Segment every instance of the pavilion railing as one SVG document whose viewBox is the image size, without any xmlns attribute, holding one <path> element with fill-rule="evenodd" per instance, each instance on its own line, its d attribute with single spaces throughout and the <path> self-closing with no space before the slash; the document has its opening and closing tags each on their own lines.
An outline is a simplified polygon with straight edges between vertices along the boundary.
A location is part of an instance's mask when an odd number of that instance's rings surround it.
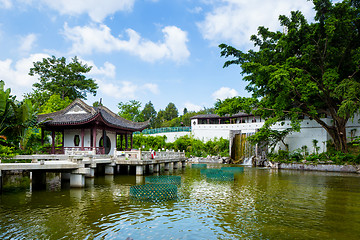
<svg viewBox="0 0 360 240">
<path fill-rule="evenodd" d="M 103 147 L 96 147 L 95 149 L 92 147 L 56 147 L 54 148 L 55 152 L 54 154 L 76 155 L 93 155 L 97 154 L 97 155 L 101 154 L 105 154 L 105 148 Z M 44 150 L 45 150 L 47 154 L 52 154 L 52 147 L 45 147 Z"/>
</svg>

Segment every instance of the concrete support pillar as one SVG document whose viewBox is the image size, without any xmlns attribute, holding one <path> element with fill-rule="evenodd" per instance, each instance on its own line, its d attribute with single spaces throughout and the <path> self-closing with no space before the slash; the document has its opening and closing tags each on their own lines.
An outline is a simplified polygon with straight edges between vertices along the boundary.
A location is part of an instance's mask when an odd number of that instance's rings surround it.
<svg viewBox="0 0 360 240">
<path fill-rule="evenodd" d="M 70 179 L 70 175 L 72 174 L 63 172 L 62 174 L 61 172 L 61 180 L 64 181 L 69 181 Z"/>
<path fill-rule="evenodd" d="M 88 168 L 90 169 L 90 173 L 85 175 L 85 177 L 90 178 L 94 178 L 95 176 L 95 168 Z"/>
<path fill-rule="evenodd" d="M 114 166 L 110 165 L 105 165 L 105 175 L 113 175 L 114 173 Z"/>
<path fill-rule="evenodd" d="M 143 176 L 136 176 L 136 184 L 139 185 L 143 183 Z"/>
<path fill-rule="evenodd" d="M 0 193 L 2 190 L 3 183 L 2 170 L 0 170 L 0 171 Z"/>
<path fill-rule="evenodd" d="M 150 163 L 149 168 L 149 174 L 153 174 L 154 170 L 154 165 L 151 165 Z"/>
<path fill-rule="evenodd" d="M 144 173 L 144 169 L 143 165 L 137 165 L 136 168 L 136 175 L 138 176 L 142 176 Z"/>
<path fill-rule="evenodd" d="M 32 174 L 32 188 L 35 189 L 45 189 L 46 187 L 46 172 L 42 171 L 33 171 Z"/>
<path fill-rule="evenodd" d="M 182 164 L 182 168 L 185 168 L 186 167 L 186 163 L 187 162 L 183 161 L 180 163 Z"/>
<path fill-rule="evenodd" d="M 165 163 L 164 165 L 164 169 L 165 171 L 169 171 L 170 165 L 169 167 L 170 163 Z"/>
<path fill-rule="evenodd" d="M 79 174 L 71 173 L 70 178 L 70 187 L 80 187 L 80 188 L 85 186 L 85 175 L 81 174 Z"/>
<path fill-rule="evenodd" d="M 160 172 L 160 164 L 154 164 L 153 167 L 153 172 L 158 173 Z"/>
<path fill-rule="evenodd" d="M 180 162 L 174 162 L 173 164 L 173 168 L 176 169 L 178 169 L 178 163 Z"/>
</svg>

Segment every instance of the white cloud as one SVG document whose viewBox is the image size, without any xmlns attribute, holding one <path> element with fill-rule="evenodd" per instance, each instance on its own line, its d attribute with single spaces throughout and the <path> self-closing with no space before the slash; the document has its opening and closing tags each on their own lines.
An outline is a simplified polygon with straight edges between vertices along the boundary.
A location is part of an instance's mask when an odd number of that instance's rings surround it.
<svg viewBox="0 0 360 240">
<path fill-rule="evenodd" d="M 0 0 L 0 10 L 1 8 L 6 9 L 10 9 L 12 6 L 12 1 L 10 0 Z"/>
<path fill-rule="evenodd" d="M 279 15 L 289 15 L 292 10 L 299 10 L 311 21 L 311 17 L 314 13 L 312 1 L 298 0 L 271 0 L 273 1 L 255 0 L 250 1 L 244 0 L 218 0 L 216 1 L 211 1 L 213 8 L 212 12 L 206 14 L 204 21 L 197 23 L 199 29 L 205 39 L 210 40 L 213 44 L 217 45 L 224 42 L 242 47 L 248 47 L 253 45 L 250 42 L 250 36 L 257 33 L 257 28 L 260 26 L 268 27 L 271 31 L 281 30 L 278 19 Z"/>
<path fill-rule="evenodd" d="M 158 61 L 164 59 L 172 60 L 179 63 L 184 61 L 191 55 L 186 44 L 188 40 L 186 32 L 174 26 L 167 26 L 162 29 L 164 36 L 163 42 L 155 42 L 142 38 L 139 33 L 131 29 L 127 29 L 126 32 L 129 37 L 129 40 L 123 40 L 119 37 L 113 36 L 109 27 L 103 24 L 96 26 L 94 25 L 81 27 L 77 26 L 72 28 L 65 24 L 63 33 L 65 37 L 72 42 L 71 54 L 90 54 L 95 51 L 109 53 L 113 51 L 126 51 L 141 58 L 142 60 L 150 62 Z"/>
<path fill-rule="evenodd" d="M 138 85 L 133 83 L 129 81 L 122 81 L 115 84 L 113 83 L 108 83 L 102 80 L 98 81 L 99 89 L 102 93 L 108 96 L 112 97 L 116 99 L 136 99 L 141 93 L 141 95 L 152 94 L 157 94 L 159 93 L 158 86 L 155 84 L 150 84 Z"/>
<path fill-rule="evenodd" d="M 197 112 L 203 109 L 200 105 L 197 105 L 190 102 L 185 102 L 184 107 L 187 108 L 188 111 L 193 111 Z"/>
<path fill-rule="evenodd" d="M 239 95 L 237 91 L 235 89 L 231 89 L 227 87 L 222 87 L 216 91 L 212 94 L 213 99 L 216 100 L 218 99 L 223 100 L 227 98 L 231 98 Z"/>
<path fill-rule="evenodd" d="M 33 54 L 26 58 L 21 59 L 14 63 L 12 59 L 8 59 L 1 61 L 0 59 L 0 73 L 1 79 L 5 81 L 6 88 L 11 88 L 12 94 L 17 95 L 20 100 L 22 95 L 26 92 L 30 92 L 33 84 L 37 79 L 37 77 L 28 75 L 30 68 L 33 67 L 33 62 L 39 61 L 50 56 L 46 54 L 39 53 L 37 54 Z"/>
<path fill-rule="evenodd" d="M 96 66 L 93 61 L 82 60 L 81 58 L 81 62 L 84 63 L 85 63 L 89 66 L 92 66 L 92 68 L 90 72 L 89 71 L 89 75 L 95 75 L 99 76 L 100 75 L 105 76 L 109 78 L 115 78 L 116 72 L 116 67 L 112 63 L 106 62 L 105 62 L 103 66 L 99 67 Z"/>
<path fill-rule="evenodd" d="M 67 15 L 76 16 L 80 14 L 88 14 L 91 19 L 96 22 L 100 22 L 109 15 L 113 14 L 118 11 L 131 11 L 133 7 L 135 0 L 104 0 L 100 1 L 96 0 L 85 0 L 87 1 L 79 0 L 42 0 L 42 2 L 51 8 L 57 11 L 61 14 Z"/>
<path fill-rule="evenodd" d="M 20 41 L 21 41 L 20 44 L 19 50 L 22 52 L 27 52 L 31 51 L 32 48 L 34 44 L 37 39 L 37 38 L 36 34 L 29 34 L 24 37 L 22 37 Z"/>
<path fill-rule="evenodd" d="M 203 11 L 204 10 L 200 7 L 195 7 L 191 9 L 188 9 L 189 12 L 195 14 L 197 14 Z"/>
</svg>

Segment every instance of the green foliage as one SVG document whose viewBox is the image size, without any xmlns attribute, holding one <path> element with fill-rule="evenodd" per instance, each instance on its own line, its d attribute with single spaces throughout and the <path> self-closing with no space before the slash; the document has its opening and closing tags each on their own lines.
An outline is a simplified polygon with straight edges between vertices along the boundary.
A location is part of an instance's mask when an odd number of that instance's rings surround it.
<svg viewBox="0 0 360 240">
<path fill-rule="evenodd" d="M 182 151 L 185 150 L 186 152 L 186 156 L 188 157 L 190 156 L 205 157 L 209 155 L 218 156 L 229 156 L 229 141 L 225 139 L 221 138 L 208 141 L 205 143 L 200 140 L 190 137 L 186 135 L 175 140 L 173 144 L 173 148 L 177 151 L 178 150 Z"/>
<path fill-rule="evenodd" d="M 243 111 L 249 114 L 250 114 L 257 105 L 258 104 L 258 100 L 254 98 L 250 98 L 242 97 L 238 97 L 228 98 L 224 100 L 218 100 L 215 104 L 215 112 L 221 116 L 228 114 L 232 115 L 237 113 Z"/>
<path fill-rule="evenodd" d="M 4 163 L 8 162 L 16 155 L 18 154 L 15 152 L 15 148 L 13 147 L 6 146 L 0 145 L 0 158 L 2 163 Z"/>
<path fill-rule="evenodd" d="M 118 114 L 125 119 L 137 122 L 139 121 L 140 115 L 141 102 L 136 100 L 130 100 L 130 101 L 125 103 L 121 102 L 118 105 L 119 110 L 120 110 Z"/>
<path fill-rule="evenodd" d="M 40 108 L 40 113 L 43 114 L 55 112 L 61 110 L 65 108 L 69 105 L 71 104 L 72 100 L 71 100 L 67 97 L 66 97 L 63 99 L 61 98 L 59 94 L 53 94 Z"/>
<path fill-rule="evenodd" d="M 146 121 L 150 119 L 150 126 L 151 128 L 154 127 L 154 124 L 157 113 L 151 101 L 150 101 L 146 104 L 145 104 L 144 108 L 141 112 L 140 115 L 143 121 Z"/>
<path fill-rule="evenodd" d="M 221 56 L 235 58 L 225 62 L 224 67 L 234 64 L 240 65 L 244 80 L 249 82 L 246 89 L 252 93 L 254 102 L 259 99 L 255 111 L 265 118 L 276 117 L 280 119 L 289 118 L 295 126 L 303 115 L 307 116 L 322 125 L 332 138 L 336 149 L 343 152 L 347 152 L 345 124 L 360 108 L 360 94 L 358 90 L 360 85 L 360 24 L 360 12 L 358 1 L 345 0 L 334 4 L 329 0 L 313 0 L 316 14 L 314 22 L 308 23 L 300 11 L 291 12 L 290 16 L 279 16 L 280 24 L 287 30 L 283 32 L 273 32 L 264 27 L 258 27 L 258 35 L 253 35 L 251 39 L 259 50 L 250 50 L 246 53 L 225 44 L 220 44 Z M 330 124 L 322 119 L 323 114 L 331 116 L 333 120 Z M 241 105 L 239 109 L 245 109 Z"/>
<path fill-rule="evenodd" d="M 229 156 L 229 141 L 223 138 L 211 140 L 205 143 L 200 140 L 188 136 L 184 136 L 177 139 L 172 143 L 166 143 L 166 136 L 145 136 L 141 134 L 133 136 L 133 147 L 138 149 L 142 149 L 146 151 L 151 149 L 155 150 L 162 149 L 172 149 L 176 151 L 180 150 L 181 151 L 186 150 L 186 156 L 188 157 L 192 156 L 205 157 L 209 155 L 218 156 Z"/>
<path fill-rule="evenodd" d="M 35 89 L 30 93 L 28 93 L 24 95 L 24 99 L 29 99 L 35 110 L 40 113 L 42 112 L 41 107 L 48 101 L 52 94 L 51 92 L 46 91 L 42 91 Z"/>
<path fill-rule="evenodd" d="M 166 107 L 164 113 L 164 120 L 169 121 L 177 117 L 178 117 L 178 111 L 175 105 L 175 104 L 170 102 Z"/>
<path fill-rule="evenodd" d="M 168 147 L 167 146 L 166 143 L 166 137 L 164 136 L 145 136 L 141 134 L 137 135 L 133 135 L 133 147 L 137 149 L 142 149 L 146 151 L 147 151 L 151 150 L 149 149 L 156 150 Z"/>
<path fill-rule="evenodd" d="M 90 78 L 86 78 L 84 74 L 88 73 L 92 67 L 87 65 L 80 62 L 77 57 L 72 58 L 72 62 L 66 63 L 66 57 L 57 58 L 54 56 L 47 58 L 43 58 L 43 61 L 34 62 L 34 67 L 30 69 L 29 75 L 33 76 L 38 74 L 40 82 L 33 84 L 36 90 L 40 92 L 47 92 L 53 94 L 58 94 L 64 101 L 67 96 L 70 100 L 74 100 L 77 98 L 86 99 L 88 92 L 96 96 L 96 90 L 98 87 L 94 80 Z"/>
</svg>

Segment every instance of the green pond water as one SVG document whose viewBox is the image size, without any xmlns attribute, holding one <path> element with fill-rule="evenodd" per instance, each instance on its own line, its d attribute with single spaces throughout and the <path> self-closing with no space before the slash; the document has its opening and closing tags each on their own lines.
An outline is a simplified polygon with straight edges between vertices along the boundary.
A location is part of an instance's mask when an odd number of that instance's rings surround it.
<svg viewBox="0 0 360 240">
<path fill-rule="evenodd" d="M 49 183 L 46 190 L 33 190 L 23 181 L 20 188 L 4 191 L 0 196 L 0 239 L 162 239 L 348 239 L 360 239 L 360 177 L 354 174 L 290 171 L 276 171 L 267 169 L 245 168 L 243 173 L 235 174 L 235 181 L 227 182 L 207 181 L 198 169 L 187 168 L 169 173 L 183 177 L 178 192 L 178 199 L 165 202 L 142 202 L 129 198 L 129 191 L 131 186 L 144 183 L 144 178 L 130 175 L 102 176 L 87 181 L 87 187 L 83 189 L 71 189 L 59 183 L 56 178 Z M 220 168 L 221 164 L 210 166 Z"/>
</svg>

